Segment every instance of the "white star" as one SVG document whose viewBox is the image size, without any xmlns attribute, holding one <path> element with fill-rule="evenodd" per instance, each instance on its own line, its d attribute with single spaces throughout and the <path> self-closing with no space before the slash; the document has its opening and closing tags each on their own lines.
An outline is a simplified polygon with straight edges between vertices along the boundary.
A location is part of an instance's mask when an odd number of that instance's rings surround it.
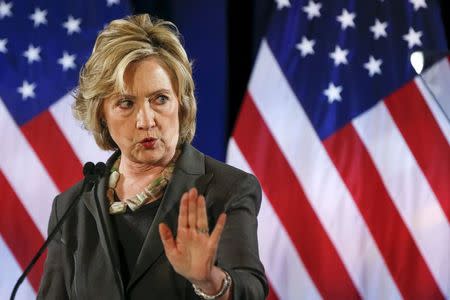
<svg viewBox="0 0 450 300">
<path fill-rule="evenodd" d="M 364 68 L 365 68 L 368 70 L 370 78 L 371 77 L 372 77 L 376 74 L 380 74 L 381 76 L 381 68 L 382 60 L 380 59 L 376 59 L 372 56 L 370 56 L 368 62 L 364 64 Z"/>
<path fill-rule="evenodd" d="M 6 45 L 8 41 L 5 37 L 4 39 L 0 39 L 0 53 L 7 53 L 7 50 Z"/>
<path fill-rule="evenodd" d="M 63 27 L 67 29 L 67 33 L 70 35 L 71 35 L 75 32 L 79 32 L 81 31 L 80 26 L 81 22 L 81 18 L 75 19 L 71 14 L 70 16 L 69 14 L 68 19 L 64 24 L 63 22 Z"/>
<path fill-rule="evenodd" d="M 370 27 L 370 31 L 372 31 L 374 35 L 374 39 L 376 40 L 381 37 L 387 37 L 386 29 L 388 25 L 387 22 L 380 22 L 380 20 L 379 19 L 375 19 L 375 23 L 374 25 Z"/>
<path fill-rule="evenodd" d="M 33 20 L 34 24 L 34 27 L 37 27 L 42 24 L 47 24 L 47 20 L 46 18 L 47 14 L 47 10 L 42 10 L 39 8 L 35 8 L 35 9 L 34 13 L 29 16 L 30 19 Z"/>
<path fill-rule="evenodd" d="M 338 46 L 336 46 L 334 52 L 331 53 L 330 52 L 329 57 L 333 59 L 334 61 L 335 66 L 337 66 L 341 64 L 348 64 L 347 57 L 349 51 L 345 49 L 342 49 Z"/>
<path fill-rule="evenodd" d="M 107 6 L 110 7 L 113 5 L 118 5 L 120 2 L 120 0 L 107 0 Z"/>
<path fill-rule="evenodd" d="M 10 2 L 1 1 L 0 4 L 0 19 L 2 19 L 5 17 L 11 17 L 12 15 L 11 9 L 14 3 Z"/>
<path fill-rule="evenodd" d="M 69 69 L 75 69 L 76 67 L 75 60 L 76 56 L 75 54 L 69 55 L 65 50 L 62 57 L 58 59 L 58 64 L 61 64 L 63 68 L 63 71 L 67 71 Z"/>
<path fill-rule="evenodd" d="M 291 5 L 289 0 L 275 0 L 277 3 L 277 9 L 280 10 L 285 7 L 290 7 Z"/>
<path fill-rule="evenodd" d="M 40 55 L 40 51 L 41 51 L 40 47 L 35 47 L 31 44 L 30 44 L 27 50 L 28 51 L 25 51 L 23 55 L 27 58 L 29 64 L 31 64 L 35 61 L 39 61 L 41 60 Z"/>
<path fill-rule="evenodd" d="M 301 43 L 298 43 L 296 46 L 297 49 L 301 52 L 301 56 L 304 57 L 308 55 L 309 54 L 314 54 L 314 50 L 313 48 L 315 44 L 315 41 L 313 40 L 309 40 L 304 36 L 303 35 Z"/>
<path fill-rule="evenodd" d="M 350 13 L 345 9 L 343 9 L 342 14 L 337 17 L 337 21 L 341 23 L 341 27 L 343 31 L 344 30 L 348 27 L 355 27 L 354 19 L 356 16 L 356 14 L 354 13 Z"/>
<path fill-rule="evenodd" d="M 318 2 L 318 3 L 313 2 L 315 1 L 310 0 L 308 3 L 308 5 L 303 7 L 303 10 L 306 14 L 307 12 L 307 18 L 310 20 L 314 18 L 315 17 L 319 17 L 321 16 L 320 11 L 322 4 Z"/>
<path fill-rule="evenodd" d="M 422 33 L 421 31 L 417 31 L 417 32 L 411 27 L 410 26 L 408 34 L 403 35 L 403 39 L 408 42 L 408 48 L 411 49 L 416 45 L 421 47 L 422 43 L 420 39 L 422 35 Z"/>
<path fill-rule="evenodd" d="M 35 94 L 34 89 L 36 88 L 36 84 L 34 83 L 29 83 L 25 80 L 24 82 L 23 80 L 22 86 L 18 87 L 17 91 L 22 95 L 22 100 L 26 100 L 28 98 L 34 98 L 35 96 Z"/>
<path fill-rule="evenodd" d="M 413 4 L 414 8 L 415 11 L 419 10 L 421 8 L 427 8 L 427 4 L 426 4 L 425 0 L 409 0 L 409 2 Z"/>
<path fill-rule="evenodd" d="M 328 102 L 331 104 L 332 103 L 335 101 L 342 101 L 341 95 L 340 94 L 342 91 L 342 87 L 340 86 L 336 86 L 331 82 L 330 81 L 328 88 L 322 93 L 328 98 Z"/>
</svg>

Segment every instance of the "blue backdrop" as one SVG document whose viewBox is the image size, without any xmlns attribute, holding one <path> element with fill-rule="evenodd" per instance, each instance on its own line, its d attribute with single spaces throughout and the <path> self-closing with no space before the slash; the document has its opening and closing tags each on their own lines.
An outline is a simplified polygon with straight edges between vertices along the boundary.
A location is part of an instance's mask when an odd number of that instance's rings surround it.
<svg viewBox="0 0 450 300">
<path fill-rule="evenodd" d="M 177 25 L 184 39 L 184 45 L 189 57 L 193 60 L 194 80 L 196 84 L 196 95 L 198 104 L 197 129 L 193 144 L 203 152 L 215 158 L 223 161 L 225 157 L 228 123 L 227 100 L 227 79 L 228 75 L 227 62 L 228 57 L 227 48 L 227 41 L 226 20 L 227 16 L 226 1 L 222 0 L 208 1 L 204 0 L 188 1 L 168 0 L 164 1 L 135 1 L 135 13 L 147 12 L 154 16 L 172 21 Z"/>
</svg>

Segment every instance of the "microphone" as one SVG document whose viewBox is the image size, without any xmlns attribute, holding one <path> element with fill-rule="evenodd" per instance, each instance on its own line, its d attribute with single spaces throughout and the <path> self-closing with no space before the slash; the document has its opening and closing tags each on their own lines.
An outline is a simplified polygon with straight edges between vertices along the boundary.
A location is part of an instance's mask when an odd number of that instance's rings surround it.
<svg viewBox="0 0 450 300">
<path fill-rule="evenodd" d="M 83 175 L 84 177 L 93 175 L 95 170 L 95 166 L 92 162 L 88 162 L 84 164 L 83 169 Z"/>
<path fill-rule="evenodd" d="M 106 164 L 102 162 L 98 162 L 95 166 L 94 171 L 95 173 L 99 178 L 103 176 L 104 174 L 105 176 L 106 171 L 107 167 L 106 169 Z"/>
<path fill-rule="evenodd" d="M 56 234 L 60 229 L 70 214 L 81 198 L 81 196 L 84 192 L 88 186 L 92 186 L 92 184 L 96 184 L 99 178 L 105 174 L 106 170 L 106 166 L 104 163 L 100 162 L 95 165 L 91 162 L 86 162 L 83 167 L 83 173 L 84 177 L 81 189 L 77 195 L 75 199 L 64 213 L 51 232 L 45 241 L 36 254 L 25 269 L 22 274 L 17 281 L 11 293 L 10 300 L 14 300 L 19 287 L 43 253 Z"/>
</svg>

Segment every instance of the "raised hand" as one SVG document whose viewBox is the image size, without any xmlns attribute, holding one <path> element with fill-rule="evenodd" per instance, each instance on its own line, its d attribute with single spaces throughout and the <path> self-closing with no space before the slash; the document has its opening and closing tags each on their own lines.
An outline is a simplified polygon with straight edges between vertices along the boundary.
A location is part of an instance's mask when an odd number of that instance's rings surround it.
<svg viewBox="0 0 450 300">
<path fill-rule="evenodd" d="M 163 223 L 159 224 L 159 231 L 166 255 L 168 259 L 175 271 L 193 283 L 198 284 L 206 283 L 214 281 L 214 273 L 218 273 L 214 264 L 218 245 L 226 220 L 226 213 L 221 214 L 211 234 L 209 232 L 205 202 L 205 198 L 201 195 L 198 195 L 197 189 L 193 188 L 188 192 L 184 193 L 181 199 L 176 239 L 175 240 L 169 227 Z"/>
</svg>

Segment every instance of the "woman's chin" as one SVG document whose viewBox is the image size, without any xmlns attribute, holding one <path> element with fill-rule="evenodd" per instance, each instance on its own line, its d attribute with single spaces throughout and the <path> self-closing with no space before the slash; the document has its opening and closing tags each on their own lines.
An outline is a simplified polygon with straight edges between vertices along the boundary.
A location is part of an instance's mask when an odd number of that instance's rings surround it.
<svg viewBox="0 0 450 300">
<path fill-rule="evenodd" d="M 140 149 L 134 156 L 134 161 L 139 163 L 151 165 L 155 165 L 163 163 L 165 154 L 165 152 L 160 149 Z"/>
<path fill-rule="evenodd" d="M 161 154 L 157 153 L 153 153 L 150 151 L 146 151 L 143 153 L 138 153 L 141 154 L 137 156 L 136 159 L 137 161 L 142 163 L 144 164 L 148 164 L 152 165 L 153 164 L 157 164 L 161 161 L 163 157 Z"/>
</svg>

